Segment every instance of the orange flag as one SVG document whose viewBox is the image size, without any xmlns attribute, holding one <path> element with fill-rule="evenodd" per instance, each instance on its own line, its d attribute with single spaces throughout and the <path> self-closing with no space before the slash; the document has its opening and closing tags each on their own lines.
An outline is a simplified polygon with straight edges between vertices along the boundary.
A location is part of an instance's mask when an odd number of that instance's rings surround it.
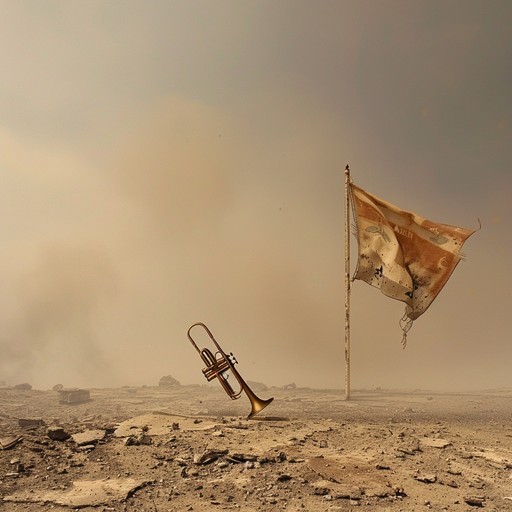
<svg viewBox="0 0 512 512">
<path fill-rule="evenodd" d="M 466 239 L 476 231 L 468 229 L 433 222 L 423 218 L 414 213 L 403 210 L 369 193 L 353 184 L 350 185 L 359 250 L 358 263 L 354 277 L 380 289 L 385 295 L 406 303 L 406 309 L 401 325 L 404 332 L 403 343 L 405 347 L 407 331 L 412 327 L 412 322 L 425 312 L 444 286 L 462 257 L 460 251 Z"/>
</svg>

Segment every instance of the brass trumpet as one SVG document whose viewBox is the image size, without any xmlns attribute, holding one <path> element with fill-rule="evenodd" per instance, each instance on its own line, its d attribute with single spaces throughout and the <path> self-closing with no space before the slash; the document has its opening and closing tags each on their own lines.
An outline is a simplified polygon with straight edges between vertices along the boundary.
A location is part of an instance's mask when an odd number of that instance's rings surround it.
<svg viewBox="0 0 512 512">
<path fill-rule="evenodd" d="M 227 355 L 217 342 L 209 329 L 204 323 L 199 322 L 192 325 L 188 330 L 187 335 L 190 341 L 200 355 L 206 366 L 202 371 L 208 382 L 217 378 L 224 389 L 233 401 L 237 399 L 241 396 L 242 391 L 246 393 L 251 403 L 252 409 L 247 419 L 251 418 L 258 413 L 272 402 L 273 398 L 263 400 L 257 397 L 233 366 L 238 363 L 232 352 Z M 214 354 L 207 348 L 200 349 L 191 336 L 191 330 L 197 326 L 201 326 L 206 332 L 217 348 L 217 352 Z M 237 380 L 240 386 L 240 390 L 236 393 L 228 380 L 228 375 L 224 374 L 230 370 Z"/>
</svg>

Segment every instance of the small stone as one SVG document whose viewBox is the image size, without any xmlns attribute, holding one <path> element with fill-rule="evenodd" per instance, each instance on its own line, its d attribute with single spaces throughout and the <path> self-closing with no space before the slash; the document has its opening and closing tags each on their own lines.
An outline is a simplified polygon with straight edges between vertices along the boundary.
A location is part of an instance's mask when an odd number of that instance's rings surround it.
<svg viewBox="0 0 512 512">
<path fill-rule="evenodd" d="M 32 385 L 28 383 L 21 383 L 13 386 L 13 389 L 20 390 L 24 390 L 28 391 L 32 389 Z"/>
<path fill-rule="evenodd" d="M 130 436 L 126 438 L 124 443 L 126 447 L 127 446 L 132 446 L 139 445 L 140 443 L 140 441 L 134 436 Z"/>
<path fill-rule="evenodd" d="M 95 449 L 95 444 L 87 444 L 85 445 L 79 445 L 77 449 L 82 452 L 87 453 Z"/>
<path fill-rule="evenodd" d="M 484 507 L 485 497 L 481 496 L 468 496 L 463 498 L 465 502 L 466 503 L 471 506 L 480 507 Z"/>
<path fill-rule="evenodd" d="M 21 418 L 17 421 L 20 427 L 29 429 L 38 427 L 44 425 L 44 421 L 40 418 Z"/>
<path fill-rule="evenodd" d="M 5 450 L 12 448 L 24 439 L 20 436 L 11 436 L 9 437 L 0 438 L 0 449 Z"/>
<path fill-rule="evenodd" d="M 283 462 L 287 460 L 287 457 L 285 453 L 284 452 L 280 452 L 275 458 L 275 462 Z"/>
<path fill-rule="evenodd" d="M 65 431 L 63 427 L 55 426 L 50 426 L 47 430 L 47 436 L 51 439 L 57 441 L 62 441 L 66 440 L 70 437 L 69 433 Z"/>
<path fill-rule="evenodd" d="M 416 476 L 415 475 L 415 479 L 421 482 L 426 483 L 435 483 L 437 480 L 437 476 L 433 474 L 420 474 Z"/>
<path fill-rule="evenodd" d="M 71 435 L 74 442 L 79 446 L 86 445 L 96 443 L 104 439 L 106 434 L 105 430 L 89 430 L 84 432 Z"/>
<path fill-rule="evenodd" d="M 143 434 L 141 434 L 138 439 L 140 445 L 150 445 L 153 443 L 152 439 L 149 435 Z"/>
<path fill-rule="evenodd" d="M 229 455 L 229 460 L 230 460 L 234 462 L 243 462 L 250 461 L 255 462 L 258 458 L 257 456 L 253 454 L 237 453 L 233 453 Z"/>
<path fill-rule="evenodd" d="M 69 389 L 63 389 L 59 390 L 59 402 L 65 404 L 78 404 L 90 401 L 90 394 L 89 390 L 76 388 Z"/>
<path fill-rule="evenodd" d="M 220 457 L 227 454 L 227 450 L 207 450 L 200 454 L 194 454 L 193 460 L 194 464 L 199 465 L 205 465 L 215 461 Z"/>
</svg>

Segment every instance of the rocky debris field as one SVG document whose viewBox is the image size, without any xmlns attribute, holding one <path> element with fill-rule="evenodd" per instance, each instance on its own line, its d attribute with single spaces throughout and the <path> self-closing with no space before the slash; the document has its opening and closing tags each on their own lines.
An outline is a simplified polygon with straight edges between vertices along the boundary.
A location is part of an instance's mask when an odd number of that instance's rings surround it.
<svg viewBox="0 0 512 512">
<path fill-rule="evenodd" d="M 231 510 L 254 511 L 332 511 L 336 510 L 393 511 L 512 511 L 512 390 L 462 394 L 385 391 L 353 391 L 350 401 L 344 400 L 343 391 L 272 388 L 256 392 L 262 398 L 274 397 L 274 402 L 252 420 L 245 419 L 251 408 L 246 396 L 232 402 L 219 386 L 176 386 L 167 388 L 153 387 L 90 390 L 90 400 L 82 403 L 61 403 L 58 392 L 0 388 L 0 510 L 12 512 L 66 511 L 79 510 L 87 512 L 126 511 L 149 512 Z"/>
</svg>

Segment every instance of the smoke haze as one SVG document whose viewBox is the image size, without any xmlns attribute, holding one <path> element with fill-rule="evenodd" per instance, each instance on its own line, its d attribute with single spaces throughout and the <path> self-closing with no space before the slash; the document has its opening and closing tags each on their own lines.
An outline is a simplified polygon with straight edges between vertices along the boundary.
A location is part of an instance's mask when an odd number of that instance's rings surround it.
<svg viewBox="0 0 512 512">
<path fill-rule="evenodd" d="M 28 381 L 42 389 L 60 382 L 66 386 L 155 385 L 161 376 L 171 374 L 183 384 L 203 383 L 202 362 L 186 338 L 188 326 L 204 321 L 227 352 L 234 351 L 243 377 L 268 384 L 342 388 L 344 384 L 344 166 L 349 162 L 355 182 L 373 194 L 437 222 L 483 228 L 463 246 L 466 256 L 428 312 L 415 323 L 404 351 L 398 322 L 404 307 L 361 282 L 354 282 L 351 296 L 352 386 L 464 390 L 510 386 L 511 347 L 506 319 L 511 297 L 510 251 L 511 131 L 510 5 L 506 2 L 316 2 L 152 1 L 126 2 L 3 2 L 0 24 L 0 63 L 7 72 L 0 86 L 0 213 L 3 220 L 0 277 L 0 379 L 12 384 Z M 355 238 L 351 238 L 352 267 L 356 260 Z"/>
</svg>

